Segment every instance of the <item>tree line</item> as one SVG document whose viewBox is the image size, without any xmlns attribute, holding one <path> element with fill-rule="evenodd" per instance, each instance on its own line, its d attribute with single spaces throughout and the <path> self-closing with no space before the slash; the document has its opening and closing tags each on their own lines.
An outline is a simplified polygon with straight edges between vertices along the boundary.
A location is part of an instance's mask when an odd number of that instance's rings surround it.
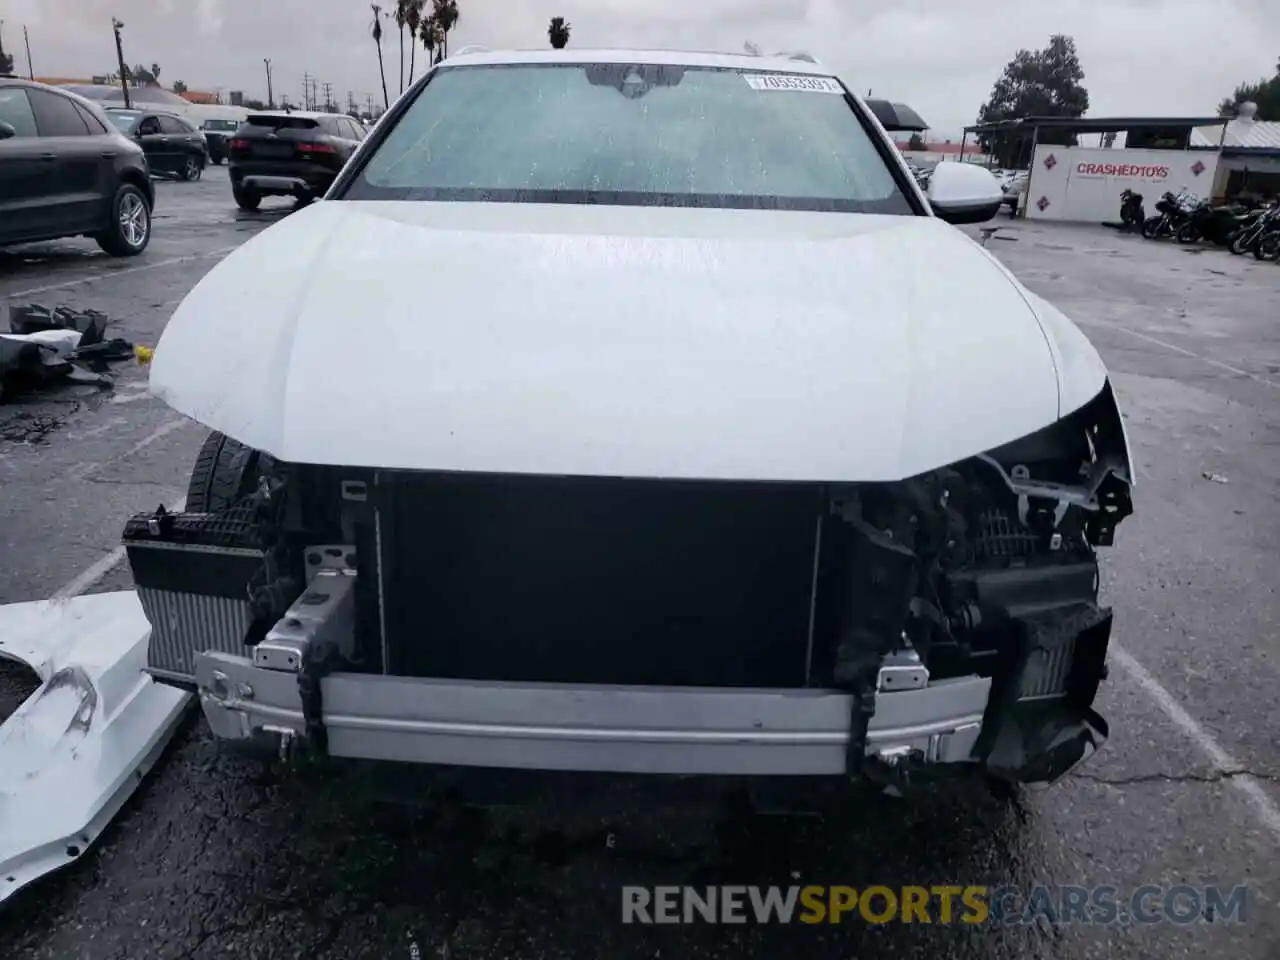
<svg viewBox="0 0 1280 960">
<path fill-rule="evenodd" d="M 994 83 L 990 96 L 977 113 L 977 122 L 981 124 L 1032 117 L 1080 118 L 1089 108 L 1089 94 L 1083 84 L 1084 74 L 1074 39 L 1068 35 L 1054 34 L 1044 48 L 1036 50 L 1019 49 Z M 1275 76 L 1239 85 L 1231 96 L 1223 99 L 1218 106 L 1218 116 L 1234 116 L 1240 104 L 1250 100 L 1258 105 L 1257 119 L 1280 121 L 1280 63 L 1278 59 Z M 980 134 L 978 143 L 1004 167 L 1024 167 L 1030 162 L 1031 142 L 1026 135 Z M 1074 145 L 1077 137 L 1068 130 L 1055 130 L 1046 126 L 1040 129 L 1038 140 L 1042 143 Z"/>
<path fill-rule="evenodd" d="M 448 56 L 449 35 L 457 26 L 460 16 L 457 0 L 408 0 L 397 0 L 388 10 L 381 3 L 371 3 L 373 18 L 370 30 L 376 49 L 385 108 L 389 107 L 389 95 L 383 45 L 385 20 L 393 23 L 398 33 L 399 62 L 398 95 L 413 83 L 416 67 L 416 51 L 418 42 L 426 49 L 429 67 Z M 570 39 L 571 25 L 562 17 L 552 17 L 548 27 L 548 37 L 552 48 L 563 49 Z M 406 38 L 409 50 L 409 69 L 406 81 L 405 66 L 405 52 Z"/>
</svg>

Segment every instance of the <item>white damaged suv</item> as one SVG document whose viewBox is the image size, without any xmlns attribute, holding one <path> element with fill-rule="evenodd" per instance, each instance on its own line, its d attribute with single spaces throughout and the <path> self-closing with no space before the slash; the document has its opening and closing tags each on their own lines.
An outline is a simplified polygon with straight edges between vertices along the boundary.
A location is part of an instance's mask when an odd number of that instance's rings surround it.
<svg viewBox="0 0 1280 960">
<path fill-rule="evenodd" d="M 151 633 L 147 669 L 160 680 L 197 689 L 210 728 L 222 739 L 269 739 L 336 757 L 484 767 L 689 774 L 874 776 L 981 771 L 1016 782 L 1052 782 L 1103 743 L 1107 725 L 1091 708 L 1105 667 L 1112 613 L 1098 604 L 1098 554 L 1131 509 L 1131 453 L 1104 365 L 1080 330 L 953 225 L 991 218 L 1003 197 L 988 171 L 940 163 L 923 193 L 870 109 L 825 67 L 806 60 L 692 53 L 575 50 L 462 54 L 435 67 L 390 110 L 320 202 L 268 228 L 217 265 L 178 307 L 154 354 L 151 387 L 170 406 L 213 430 L 194 469 L 185 511 L 133 517 L 124 538 Z"/>
</svg>

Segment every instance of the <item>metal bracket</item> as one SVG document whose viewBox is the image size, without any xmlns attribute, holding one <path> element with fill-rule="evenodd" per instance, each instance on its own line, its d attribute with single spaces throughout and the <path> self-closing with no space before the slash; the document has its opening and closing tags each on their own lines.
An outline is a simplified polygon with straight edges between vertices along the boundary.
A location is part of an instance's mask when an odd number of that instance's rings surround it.
<svg viewBox="0 0 1280 960">
<path fill-rule="evenodd" d="M 888 693 L 897 691 L 921 689 L 928 685 L 929 672 L 914 649 L 907 643 L 905 647 L 894 651 L 883 658 L 878 671 L 876 689 L 878 693 Z"/>
<path fill-rule="evenodd" d="M 321 568 L 310 578 L 306 589 L 254 649 L 253 661 L 255 666 L 266 669 L 297 673 L 302 671 L 304 663 L 322 649 L 350 658 L 354 652 L 355 601 L 354 597 L 355 575 L 344 570 Z"/>
<path fill-rule="evenodd" d="M 307 546 L 304 551 L 304 562 L 306 573 L 306 581 L 309 585 L 318 574 L 325 571 L 337 572 L 352 576 L 356 574 L 356 552 L 354 546 L 341 544 Z"/>
</svg>

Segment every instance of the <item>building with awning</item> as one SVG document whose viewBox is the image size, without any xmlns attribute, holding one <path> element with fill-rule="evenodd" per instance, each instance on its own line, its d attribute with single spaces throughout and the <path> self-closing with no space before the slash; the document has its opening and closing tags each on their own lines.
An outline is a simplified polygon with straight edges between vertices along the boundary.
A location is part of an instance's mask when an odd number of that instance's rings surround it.
<svg viewBox="0 0 1280 960">
<path fill-rule="evenodd" d="M 1227 122 L 1224 128 L 1195 128 L 1190 132 L 1191 149 L 1216 150 L 1219 155 L 1213 193 L 1214 197 L 1233 197 L 1247 195 L 1262 197 L 1280 197 L 1280 122 L 1256 120 L 1256 104 L 1247 102 L 1240 105 L 1236 116 Z"/>
</svg>

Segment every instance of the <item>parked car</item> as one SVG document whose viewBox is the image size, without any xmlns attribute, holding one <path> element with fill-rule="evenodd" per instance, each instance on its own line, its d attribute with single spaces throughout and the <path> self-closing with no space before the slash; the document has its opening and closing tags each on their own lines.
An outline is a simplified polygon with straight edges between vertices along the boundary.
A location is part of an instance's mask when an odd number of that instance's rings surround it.
<svg viewBox="0 0 1280 960">
<path fill-rule="evenodd" d="M 216 165 L 220 165 L 227 159 L 229 148 L 228 144 L 231 137 L 239 127 L 239 121 L 223 119 L 207 119 L 202 122 L 201 129 L 206 141 L 210 162 Z"/>
<path fill-rule="evenodd" d="M 129 257 L 144 252 L 149 242 L 155 197 L 146 157 L 141 148 L 121 135 L 98 105 L 57 88 L 14 78 L 0 78 L 0 245 L 84 235 L 92 238 L 109 254 Z"/>
<path fill-rule="evenodd" d="M 661 774 L 810 775 L 881 778 L 902 787 L 913 771 L 1053 782 L 1102 745 L 1108 728 L 1092 707 L 1104 671 L 1113 615 L 1098 600 L 1098 556 L 1130 509 L 1130 448 L 1105 366 L 1081 330 L 954 225 L 986 221 L 1003 202 L 997 181 L 979 165 L 939 162 L 923 191 L 863 101 L 821 64 L 785 57 L 546 50 L 457 54 L 434 68 L 395 103 L 319 202 L 269 227 L 213 267 L 167 323 L 151 366 L 152 393 L 212 430 L 193 468 L 184 513 L 140 513 L 123 535 L 150 632 L 149 672 L 196 691 L 215 736 L 345 757 L 436 764 Z M 284 164 L 306 157 L 296 126 L 272 120 L 252 144 L 276 143 Z"/>
<path fill-rule="evenodd" d="M 152 108 L 106 107 L 107 115 L 120 131 L 140 144 L 147 156 L 153 172 L 175 176 L 186 181 L 199 180 L 208 161 L 208 154 L 203 134 L 188 120 L 178 114 Z"/>
<path fill-rule="evenodd" d="M 1008 208 L 1011 215 L 1016 215 L 1023 201 L 1022 199 L 1027 191 L 1029 183 L 1029 171 L 1013 172 L 1009 174 L 1003 185 L 1003 204 Z"/>
<path fill-rule="evenodd" d="M 253 113 L 238 128 L 230 142 L 229 169 L 234 199 L 240 208 L 247 211 L 256 210 L 263 197 L 274 195 L 291 196 L 304 203 L 324 194 L 367 133 L 363 125 L 350 116 L 322 113 L 277 111 Z"/>
</svg>

